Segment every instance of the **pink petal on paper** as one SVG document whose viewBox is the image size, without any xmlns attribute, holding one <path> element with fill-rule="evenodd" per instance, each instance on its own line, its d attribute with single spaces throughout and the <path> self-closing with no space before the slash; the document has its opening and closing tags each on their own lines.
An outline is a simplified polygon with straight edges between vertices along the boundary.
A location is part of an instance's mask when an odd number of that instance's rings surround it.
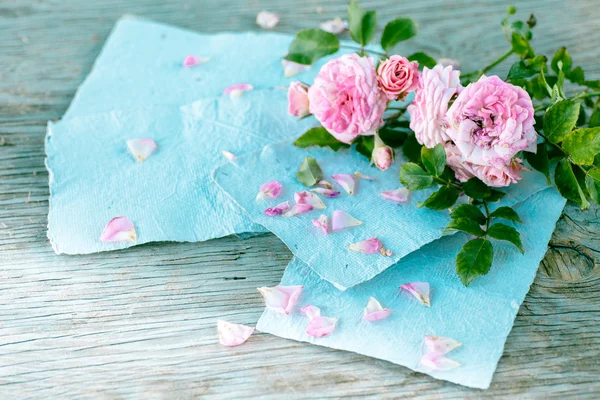
<svg viewBox="0 0 600 400">
<path fill-rule="evenodd" d="M 284 215 L 286 217 L 291 217 L 305 213 L 313 210 L 313 206 L 306 204 L 296 204 L 290 208 Z"/>
<path fill-rule="evenodd" d="M 336 18 L 327 21 L 320 24 L 320 29 L 326 32 L 328 32 L 336 35 L 342 33 L 348 26 L 348 22 L 343 20 L 337 16 Z"/>
<path fill-rule="evenodd" d="M 377 238 L 370 238 L 350 245 L 348 248 L 353 251 L 362 253 L 367 254 L 372 254 L 379 253 L 382 247 L 381 241 Z"/>
<path fill-rule="evenodd" d="M 294 199 L 296 204 L 303 205 L 311 205 L 315 209 L 325 209 L 326 207 L 322 200 L 320 199 L 318 195 L 312 193 L 307 191 L 297 192 L 294 195 Z"/>
<path fill-rule="evenodd" d="M 333 318 L 321 316 L 316 316 L 309 321 L 306 332 L 309 335 L 314 337 L 319 338 L 326 336 L 332 333 L 335 329 L 338 319 L 339 318 Z"/>
<path fill-rule="evenodd" d="M 381 192 L 382 197 L 383 197 L 387 200 L 397 203 L 401 203 L 406 202 L 409 200 L 410 196 L 410 192 L 408 189 L 404 188 L 400 188 L 398 189 Z"/>
<path fill-rule="evenodd" d="M 321 315 L 320 309 L 317 307 L 309 304 L 301 308 L 300 311 L 302 312 L 311 320 Z"/>
<path fill-rule="evenodd" d="M 284 314 L 289 314 L 296 303 L 303 289 L 303 286 L 281 286 L 280 285 L 273 287 L 266 287 L 258 288 L 258 290 L 262 295 L 265 300 L 266 306 L 274 311 Z"/>
<path fill-rule="evenodd" d="M 428 336 L 430 335 L 424 337 L 424 343 L 428 353 L 434 353 L 440 355 L 444 355 L 454 350 L 462 345 L 462 343 L 450 338 L 435 336 Z"/>
<path fill-rule="evenodd" d="M 325 188 L 329 189 L 333 189 L 333 185 L 329 182 L 324 180 L 320 180 L 317 184 L 318 185 Z"/>
<path fill-rule="evenodd" d="M 383 308 L 379 302 L 373 297 L 370 297 L 369 301 L 364 311 L 362 320 L 372 322 L 384 319 L 388 317 L 391 313 L 391 309 Z"/>
<path fill-rule="evenodd" d="M 335 190 L 326 188 L 325 187 L 322 187 L 318 188 L 314 188 L 310 190 L 312 191 L 321 194 L 326 197 L 329 198 L 334 198 L 338 196 L 339 196 L 340 192 Z"/>
<path fill-rule="evenodd" d="M 326 215 L 322 215 L 316 220 L 312 220 L 313 225 L 316 227 L 320 228 L 323 232 L 325 234 L 329 234 L 328 218 Z"/>
<path fill-rule="evenodd" d="M 429 307 L 431 306 L 430 299 L 430 286 L 428 282 L 414 282 L 401 285 L 400 288 L 407 291 L 411 294 L 423 304 Z"/>
<path fill-rule="evenodd" d="M 284 71 L 284 77 L 288 78 L 297 75 L 310 69 L 311 66 L 309 65 L 300 64 L 295 62 L 289 61 L 285 59 L 282 59 L 281 61 Z"/>
<path fill-rule="evenodd" d="M 461 366 L 461 364 L 453 360 L 444 357 L 444 356 L 434 353 L 428 353 L 421 358 L 419 362 L 420 365 L 430 370 L 444 371 L 448 371 L 456 368 Z"/>
<path fill-rule="evenodd" d="M 282 189 L 282 185 L 276 180 L 273 180 L 262 184 L 256 197 L 256 200 L 267 198 L 273 199 L 278 197 Z"/>
<path fill-rule="evenodd" d="M 218 328 L 219 342 L 223 345 L 232 347 L 233 346 L 237 346 L 243 344 L 251 335 L 254 331 L 254 327 L 250 327 L 240 324 L 236 324 L 221 320 L 218 320 L 217 324 Z"/>
<path fill-rule="evenodd" d="M 231 161 L 237 157 L 232 153 L 226 150 L 222 150 L 222 153 L 225 158 L 230 161 Z"/>
<path fill-rule="evenodd" d="M 337 175 L 332 175 L 332 177 L 348 194 L 353 195 L 355 191 L 355 188 L 356 184 L 355 179 L 353 175 L 345 174 L 335 174 Z"/>
<path fill-rule="evenodd" d="M 138 138 L 134 139 L 127 140 L 127 145 L 130 152 L 138 162 L 142 163 L 145 160 L 153 153 L 157 150 L 157 145 L 155 141 L 151 139 L 147 138 Z"/>
<path fill-rule="evenodd" d="M 275 27 L 280 21 L 280 17 L 278 14 L 263 10 L 257 14 L 256 23 L 262 28 L 267 29 L 271 29 Z"/>
<path fill-rule="evenodd" d="M 242 84 L 238 84 L 232 85 L 224 89 L 223 94 L 224 95 L 229 95 L 232 97 L 237 97 L 241 96 L 244 92 L 253 90 L 254 89 L 253 85 L 245 83 L 240 83 Z"/>
<path fill-rule="evenodd" d="M 181 64 L 185 67 L 190 67 L 208 62 L 210 59 L 210 57 L 197 57 L 193 55 L 187 55 Z"/>
<path fill-rule="evenodd" d="M 137 238 L 137 234 L 133 224 L 126 216 L 119 216 L 111 219 L 104 229 L 100 237 L 100 241 L 105 242 L 136 242 Z"/>
<path fill-rule="evenodd" d="M 267 208 L 264 212 L 265 215 L 270 216 L 277 216 L 282 214 L 290 209 L 290 205 L 289 201 L 284 201 L 286 202 L 281 203 L 274 207 Z"/>
<path fill-rule="evenodd" d="M 355 177 L 360 179 L 372 181 L 376 181 L 377 179 L 373 177 L 363 174 L 359 172 L 355 172 L 354 175 Z"/>
<path fill-rule="evenodd" d="M 364 223 L 356 219 L 350 215 L 340 210 L 334 210 L 332 218 L 332 231 L 336 231 L 361 225 Z"/>
</svg>

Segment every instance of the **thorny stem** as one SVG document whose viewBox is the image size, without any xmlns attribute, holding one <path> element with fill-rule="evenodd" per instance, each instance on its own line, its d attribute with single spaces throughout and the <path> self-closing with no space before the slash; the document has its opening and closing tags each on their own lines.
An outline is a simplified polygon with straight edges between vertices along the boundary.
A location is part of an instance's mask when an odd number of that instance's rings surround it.
<svg viewBox="0 0 600 400">
<path fill-rule="evenodd" d="M 366 52 L 374 54 L 385 57 L 388 57 L 388 54 L 386 53 L 379 52 L 374 50 L 366 49 L 363 47 L 358 47 L 346 45 L 341 45 L 338 47 L 343 48 L 345 48 L 354 50 L 362 52 Z"/>
<path fill-rule="evenodd" d="M 478 77 L 484 74 L 495 67 L 501 63 L 509 57 L 514 53 L 512 49 L 511 49 L 501 56 L 496 60 L 485 67 L 479 70 L 464 74 L 461 74 L 461 78 L 464 78 L 474 76 Z"/>
</svg>

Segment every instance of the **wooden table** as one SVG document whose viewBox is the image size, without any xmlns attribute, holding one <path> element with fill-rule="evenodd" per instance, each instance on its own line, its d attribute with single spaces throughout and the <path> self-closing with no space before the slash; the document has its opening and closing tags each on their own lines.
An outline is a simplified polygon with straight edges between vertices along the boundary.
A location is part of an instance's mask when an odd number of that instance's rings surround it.
<svg viewBox="0 0 600 400">
<path fill-rule="evenodd" d="M 243 347 L 226 348 L 217 344 L 216 319 L 255 325 L 264 306 L 256 287 L 277 284 L 292 254 L 272 234 L 244 240 L 233 237 L 202 243 L 158 243 L 116 252 L 79 256 L 55 256 L 45 235 L 48 207 L 48 176 L 44 164 L 44 140 L 46 121 L 60 118 L 87 73 L 117 18 L 126 12 L 201 32 L 256 30 L 255 15 L 264 8 L 281 13 L 281 23 L 275 30 L 291 33 L 345 13 L 345 1 L 254 0 L 250 1 L 118 0 L 87 1 L 67 0 L 1 0 L 0 7 L 0 393 L 1 399 L 54 398 L 239 398 L 247 396 L 285 397 L 472 398 L 543 397 L 600 398 L 600 226 L 599 207 L 584 213 L 571 204 L 565 209 L 535 282 L 520 311 L 492 385 L 486 393 L 436 380 L 393 364 L 345 352 L 294 342 L 265 334 L 256 334 Z M 381 26 L 394 16 L 409 15 L 419 21 L 421 33 L 402 48 L 407 54 L 421 48 L 436 57 L 459 58 L 467 71 L 494 59 L 507 48 L 499 24 L 506 6 L 503 2 L 431 0 L 407 2 L 379 0 L 362 2 L 364 7 L 378 9 Z M 563 43 L 592 79 L 600 79 L 600 8 L 595 0 L 530 0 L 518 2 L 522 18 L 534 11 L 539 21 L 534 48 L 551 55 Z M 322 6 L 324 14 L 315 13 Z"/>
</svg>

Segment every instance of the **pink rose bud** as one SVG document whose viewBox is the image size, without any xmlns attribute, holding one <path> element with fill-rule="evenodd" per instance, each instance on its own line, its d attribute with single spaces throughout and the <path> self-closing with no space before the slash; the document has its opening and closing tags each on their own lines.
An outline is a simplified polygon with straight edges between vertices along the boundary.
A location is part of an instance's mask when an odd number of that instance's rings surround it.
<svg viewBox="0 0 600 400">
<path fill-rule="evenodd" d="M 301 118 L 305 117 L 310 115 L 309 109 L 308 90 L 309 87 L 301 82 L 295 81 L 290 84 L 288 91 L 288 114 Z"/>
<path fill-rule="evenodd" d="M 374 163 L 379 170 L 385 171 L 392 165 L 394 153 L 392 148 L 384 144 L 377 134 L 375 136 L 375 145 L 374 149 L 372 153 L 372 163 Z"/>
<path fill-rule="evenodd" d="M 393 54 L 390 58 L 380 63 L 377 71 L 379 86 L 390 100 L 404 99 L 408 92 L 416 91 L 419 79 L 418 62 L 410 62 L 407 58 Z"/>
</svg>

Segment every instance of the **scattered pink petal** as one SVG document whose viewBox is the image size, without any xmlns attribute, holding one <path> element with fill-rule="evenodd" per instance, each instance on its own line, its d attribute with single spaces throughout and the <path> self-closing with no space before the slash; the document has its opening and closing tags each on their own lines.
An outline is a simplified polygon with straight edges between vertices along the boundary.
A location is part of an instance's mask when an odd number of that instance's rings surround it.
<svg viewBox="0 0 600 400">
<path fill-rule="evenodd" d="M 311 320 L 321 315 L 320 309 L 317 307 L 309 304 L 301 308 L 300 311 L 302 312 Z"/>
<path fill-rule="evenodd" d="M 461 364 L 453 360 L 446 358 L 442 355 L 434 353 L 428 353 L 422 357 L 419 362 L 420 365 L 430 370 L 444 371 L 448 371 L 456 368 L 461 366 Z"/>
<path fill-rule="evenodd" d="M 268 216 L 277 216 L 282 214 L 290 209 L 290 205 L 289 201 L 284 201 L 286 202 L 281 203 L 274 207 L 270 207 L 265 210 L 264 214 Z"/>
<path fill-rule="evenodd" d="M 348 248 L 353 251 L 362 253 L 367 254 L 374 254 L 380 252 L 382 245 L 379 239 L 375 238 L 370 238 L 350 245 Z"/>
<path fill-rule="evenodd" d="M 377 179 L 373 177 L 363 174 L 359 172 L 355 172 L 354 175 L 356 178 L 373 181 L 377 181 Z"/>
<path fill-rule="evenodd" d="M 303 205 L 311 205 L 315 209 L 325 209 L 326 207 L 322 200 L 316 194 L 306 191 L 301 192 L 296 192 L 294 195 L 295 203 Z"/>
<path fill-rule="evenodd" d="M 332 333 L 335 329 L 338 319 L 339 318 L 333 318 L 321 316 L 316 316 L 309 321 L 306 332 L 309 335 L 314 337 L 319 338 L 326 336 Z"/>
<path fill-rule="evenodd" d="M 232 153 L 226 150 L 222 150 L 222 153 L 225 158 L 230 161 L 231 161 L 237 157 Z"/>
<path fill-rule="evenodd" d="M 393 253 L 390 249 L 385 249 L 385 254 L 383 255 L 390 257 L 394 254 Z"/>
<path fill-rule="evenodd" d="M 322 187 L 318 188 L 314 188 L 310 190 L 312 191 L 321 194 L 324 196 L 328 198 L 334 198 L 338 196 L 339 196 L 340 192 L 332 189 L 329 189 Z"/>
<path fill-rule="evenodd" d="M 430 286 L 428 282 L 414 282 L 401 285 L 400 288 L 407 291 L 411 294 L 423 304 L 429 307 L 431 306 L 430 299 Z"/>
<path fill-rule="evenodd" d="M 409 200 L 410 196 L 410 192 L 408 189 L 404 188 L 400 188 L 398 189 L 381 192 L 382 197 L 383 197 L 388 200 L 397 203 L 401 203 L 406 202 Z"/>
<path fill-rule="evenodd" d="M 285 59 L 282 59 L 281 61 L 284 71 L 284 77 L 288 78 L 291 77 L 295 76 L 306 71 L 310 69 L 311 66 L 309 65 L 300 64 L 295 62 L 289 61 Z"/>
<path fill-rule="evenodd" d="M 100 237 L 100 241 L 105 242 L 136 242 L 137 238 L 137 234 L 133 224 L 126 216 L 119 216 L 111 219 L 104 229 Z"/>
<path fill-rule="evenodd" d="M 262 184 L 256 197 L 257 200 L 268 198 L 273 199 L 278 197 L 281 191 L 282 185 L 276 180 L 272 180 Z"/>
<path fill-rule="evenodd" d="M 317 184 L 319 186 L 329 189 L 333 189 L 333 185 L 329 182 L 324 180 L 320 180 Z"/>
<path fill-rule="evenodd" d="M 328 218 L 326 215 L 322 215 L 316 220 L 312 220 L 313 225 L 316 227 L 320 228 L 323 232 L 325 234 L 329 234 Z"/>
<path fill-rule="evenodd" d="M 296 204 L 290 208 L 285 214 L 282 214 L 286 217 L 291 217 L 305 213 L 313 210 L 313 206 L 308 204 Z"/>
<path fill-rule="evenodd" d="M 425 336 L 424 339 L 425 346 L 428 353 L 434 353 L 440 355 L 444 355 L 454 350 L 462 345 L 462 343 L 450 338 L 435 336 Z"/>
<path fill-rule="evenodd" d="M 273 287 L 266 287 L 258 288 L 258 291 L 261 293 L 265 300 L 266 306 L 274 311 L 284 314 L 289 314 L 296 303 L 303 289 L 303 286 L 281 286 L 280 285 Z"/>
<path fill-rule="evenodd" d="M 242 84 L 238 84 L 232 85 L 224 89 L 223 94 L 224 95 L 228 95 L 232 97 L 237 97 L 241 96 L 244 92 L 253 90 L 254 89 L 253 85 L 245 83 L 240 83 Z"/>
<path fill-rule="evenodd" d="M 197 57 L 193 55 L 187 55 L 183 61 L 182 65 L 185 67 L 190 67 L 208 62 L 210 59 L 210 57 Z"/>
<path fill-rule="evenodd" d="M 221 320 L 218 320 L 217 324 L 218 326 L 219 341 L 222 345 L 231 347 L 240 345 L 244 343 L 251 335 L 254 331 L 254 327 L 250 327 L 240 324 L 236 324 Z"/>
<path fill-rule="evenodd" d="M 336 18 L 327 21 L 320 24 L 320 29 L 326 32 L 328 32 L 336 35 L 342 33 L 348 27 L 348 23 L 337 16 Z"/>
<path fill-rule="evenodd" d="M 266 29 L 271 29 L 275 27 L 280 21 L 280 17 L 278 14 L 263 10 L 257 14 L 256 22 L 261 28 Z"/>
<path fill-rule="evenodd" d="M 353 195 L 355 190 L 355 186 L 356 184 L 355 179 L 353 175 L 345 174 L 335 174 L 337 175 L 332 175 L 332 177 L 348 194 Z"/>
<path fill-rule="evenodd" d="M 367 305 L 364 310 L 363 319 L 365 321 L 372 322 L 385 319 L 391 314 L 391 309 L 383 308 L 379 302 L 373 297 L 370 297 Z"/>
<path fill-rule="evenodd" d="M 142 163 L 145 160 L 153 153 L 157 150 L 157 145 L 155 141 L 151 139 L 147 138 L 138 138 L 134 139 L 127 140 L 127 145 L 130 152 L 138 162 Z"/>
<path fill-rule="evenodd" d="M 332 218 L 332 231 L 338 231 L 347 228 L 349 228 L 361 225 L 364 223 L 356 219 L 350 215 L 340 210 L 334 210 Z"/>
</svg>

